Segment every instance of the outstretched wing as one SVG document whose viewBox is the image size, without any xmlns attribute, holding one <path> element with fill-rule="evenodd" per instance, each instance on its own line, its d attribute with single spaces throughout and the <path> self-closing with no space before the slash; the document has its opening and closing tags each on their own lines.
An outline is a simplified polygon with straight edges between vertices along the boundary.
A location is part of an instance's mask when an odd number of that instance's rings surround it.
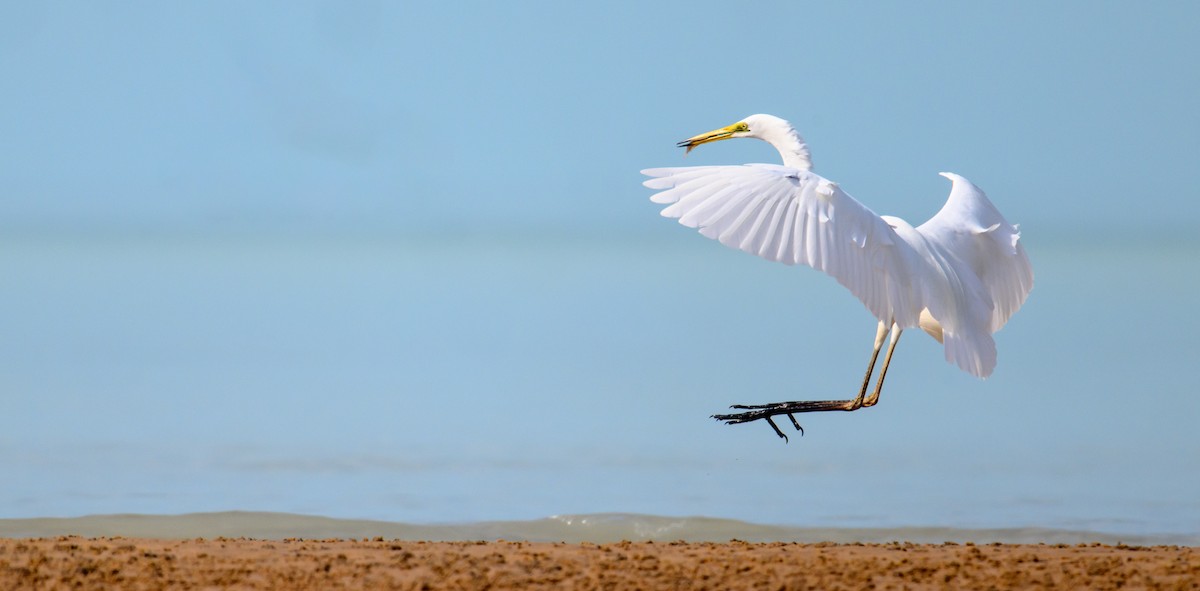
<svg viewBox="0 0 1200 591">
<path fill-rule="evenodd" d="M 992 333 L 999 330 L 1022 305 L 1033 287 L 1033 275 L 1032 268 L 1020 240 L 1019 228 L 1007 222 L 982 190 L 963 177 L 952 173 L 939 173 L 952 181 L 951 194 L 943 208 L 929 220 L 917 228 L 918 232 L 952 252 L 973 270 L 993 304 L 989 328 Z"/>
<path fill-rule="evenodd" d="M 713 166 L 651 169 L 641 171 L 652 178 L 643 185 L 662 191 L 650 197 L 654 203 L 669 204 L 661 213 L 726 245 L 777 262 L 806 265 L 829 274 L 858 297 L 875 316 L 882 320 L 894 320 L 904 326 L 915 326 L 920 310 L 906 267 L 908 247 L 885 221 L 826 179 L 811 172 L 783 166 L 760 164 L 737 166 Z"/>
</svg>

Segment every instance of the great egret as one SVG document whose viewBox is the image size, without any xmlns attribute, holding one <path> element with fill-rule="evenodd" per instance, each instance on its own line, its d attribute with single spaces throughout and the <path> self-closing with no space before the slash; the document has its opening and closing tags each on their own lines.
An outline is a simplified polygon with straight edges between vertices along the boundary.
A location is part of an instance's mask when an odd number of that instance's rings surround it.
<svg viewBox="0 0 1200 591">
<path fill-rule="evenodd" d="M 844 192 L 837 184 L 813 173 L 809 151 L 803 139 L 786 120 L 758 113 L 733 124 L 677 143 L 689 151 L 705 143 L 733 138 L 758 138 L 778 149 L 784 165 L 757 164 L 646 169 L 644 186 L 661 191 L 650 197 L 654 203 L 669 204 L 661 213 L 726 245 L 777 262 L 806 265 L 826 273 L 850 290 L 879 321 L 870 362 L 857 397 L 845 400 L 803 401 L 731 406 L 746 412 L 713 416 L 731 425 L 765 419 L 781 438 L 788 439 L 771 418 L 783 414 L 803 433 L 793 413 L 855 410 L 876 405 L 901 331 L 918 326 L 944 345 L 946 360 L 980 379 L 991 375 L 997 359 L 993 336 L 1022 305 L 1033 286 L 1033 274 L 1016 226 L 1009 224 L 978 187 L 955 173 L 939 173 L 952 182 L 949 198 L 939 212 L 918 228 L 892 216 L 879 216 Z M 873 392 L 867 393 L 878 355 L 889 332 L 890 342 Z"/>
</svg>

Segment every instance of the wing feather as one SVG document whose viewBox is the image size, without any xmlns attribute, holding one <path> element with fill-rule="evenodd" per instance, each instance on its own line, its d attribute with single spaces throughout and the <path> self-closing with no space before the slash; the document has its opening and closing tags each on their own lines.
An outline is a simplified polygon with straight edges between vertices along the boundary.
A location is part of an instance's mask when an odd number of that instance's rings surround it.
<svg viewBox="0 0 1200 591">
<path fill-rule="evenodd" d="M 714 166 L 652 169 L 641 171 L 652 178 L 644 182 L 645 186 L 662 191 L 651 197 L 652 202 L 669 205 L 660 212 L 723 244 L 777 262 L 805 265 L 829 274 L 849 290 L 879 319 L 897 321 L 904 327 L 915 326 L 921 308 L 914 306 L 920 300 L 904 277 L 911 257 L 899 251 L 907 246 L 883 219 L 844 192 L 835 184 L 811 172 L 783 166 L 754 164 L 742 166 Z"/>
<path fill-rule="evenodd" d="M 943 208 L 929 220 L 917 228 L 919 232 L 943 247 L 968 266 L 979 280 L 982 290 L 991 302 L 990 317 L 987 324 L 991 332 L 998 331 L 1026 300 L 1033 286 L 1033 270 L 1021 242 L 1019 228 L 1007 222 L 982 190 L 963 177 L 952 173 L 940 173 L 952 181 L 951 194 Z"/>
<path fill-rule="evenodd" d="M 773 256 L 778 260 L 790 265 L 796 264 L 799 259 L 795 249 L 798 242 L 792 230 L 794 226 L 799 206 L 795 200 L 780 199 L 776 201 L 777 215 L 772 218 L 772 231 L 775 235 L 772 243 L 761 250 L 760 256 L 767 258 Z"/>
</svg>

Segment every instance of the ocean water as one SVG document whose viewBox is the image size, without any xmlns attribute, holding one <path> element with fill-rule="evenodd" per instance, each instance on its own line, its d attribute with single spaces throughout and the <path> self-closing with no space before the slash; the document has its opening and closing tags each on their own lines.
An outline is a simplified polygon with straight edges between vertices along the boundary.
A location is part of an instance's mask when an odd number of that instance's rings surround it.
<svg viewBox="0 0 1200 591">
<path fill-rule="evenodd" d="M 1025 228 L 1037 286 L 1026 305 L 997 336 L 1000 364 L 989 380 L 976 380 L 944 362 L 939 345 L 917 330 L 904 333 L 879 406 L 857 412 L 801 416 L 806 433 L 783 443 L 764 423 L 725 427 L 707 417 L 731 404 L 850 396 L 856 390 L 870 350 L 875 320 L 831 279 L 811 270 L 767 263 L 671 227 L 653 235 L 434 233 L 8 233 L 0 238 L 0 519 L 257 511 L 418 524 L 530 523 L 552 516 L 606 514 L 727 519 L 779 528 L 1043 528 L 1144 536 L 1200 536 L 1200 398 L 1194 394 L 1200 243 L 1152 232 L 1085 241 L 1053 228 Z"/>
</svg>

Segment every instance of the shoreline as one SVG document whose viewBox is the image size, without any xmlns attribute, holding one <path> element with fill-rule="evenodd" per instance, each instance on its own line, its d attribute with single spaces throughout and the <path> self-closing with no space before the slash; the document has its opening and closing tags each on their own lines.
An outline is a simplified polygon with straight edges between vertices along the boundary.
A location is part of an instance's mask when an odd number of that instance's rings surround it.
<svg viewBox="0 0 1200 591">
<path fill-rule="evenodd" d="M 882 528 L 810 527 L 758 524 L 736 520 L 705 517 L 675 517 L 619 513 L 552 516 L 540 519 L 449 524 L 419 524 L 357 519 L 344 519 L 285 513 L 237 511 L 172 515 L 116 514 L 75 517 L 0 519 L 0 538 L 36 538 L 72 535 L 94 538 L 115 536 L 152 539 L 227 538 L 282 539 L 288 538 L 341 539 L 381 538 L 411 541 L 436 541 L 517 540 L 533 542 L 608 543 L 623 541 L 688 542 L 724 542 L 734 539 L 750 542 L 837 543 L 887 543 L 896 541 L 931 544 L 945 543 L 1066 544 L 1092 543 L 1145 546 L 1171 545 L 1200 547 L 1200 536 L 1179 534 L 1117 534 L 1091 531 L 1030 527 L 999 528 L 899 527 Z"/>
</svg>

